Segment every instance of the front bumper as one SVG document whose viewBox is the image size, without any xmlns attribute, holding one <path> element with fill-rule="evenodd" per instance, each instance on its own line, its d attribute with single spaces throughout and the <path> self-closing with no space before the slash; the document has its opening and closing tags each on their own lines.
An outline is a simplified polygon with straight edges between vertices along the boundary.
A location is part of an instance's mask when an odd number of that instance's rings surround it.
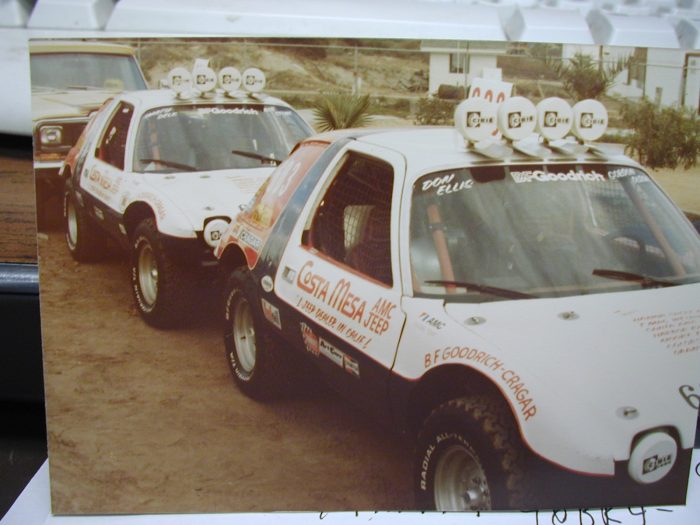
<svg viewBox="0 0 700 525">
<path fill-rule="evenodd" d="M 172 257 L 175 262 L 195 269 L 215 269 L 218 265 L 218 260 L 214 257 L 213 248 L 209 247 L 204 241 L 201 232 L 197 232 L 197 238 L 182 238 L 165 235 L 161 235 L 162 241 L 167 253 Z"/>
<path fill-rule="evenodd" d="M 676 505 L 685 504 L 687 484 L 691 466 L 693 448 L 679 450 L 675 465 L 668 475 L 658 482 L 645 485 L 635 482 L 628 473 L 628 461 L 615 462 L 615 472 L 613 476 L 587 476 L 560 469 L 540 459 L 532 459 L 526 477 L 532 480 L 533 498 L 532 508 L 579 508 L 627 506 Z"/>
</svg>

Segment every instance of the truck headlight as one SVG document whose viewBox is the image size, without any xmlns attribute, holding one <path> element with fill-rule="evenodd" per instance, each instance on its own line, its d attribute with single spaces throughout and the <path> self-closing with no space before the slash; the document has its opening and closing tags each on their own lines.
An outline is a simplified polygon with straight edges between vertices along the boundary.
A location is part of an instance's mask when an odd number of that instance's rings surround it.
<svg viewBox="0 0 700 525">
<path fill-rule="evenodd" d="M 41 145 L 46 146 L 58 146 L 62 144 L 63 140 L 63 130 L 62 126 L 44 126 L 40 128 L 40 141 Z"/>
</svg>

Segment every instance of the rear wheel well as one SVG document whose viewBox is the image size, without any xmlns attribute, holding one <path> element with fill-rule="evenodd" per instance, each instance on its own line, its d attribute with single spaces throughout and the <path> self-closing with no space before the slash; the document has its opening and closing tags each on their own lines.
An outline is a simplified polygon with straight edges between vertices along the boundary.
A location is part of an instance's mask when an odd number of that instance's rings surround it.
<svg viewBox="0 0 700 525">
<path fill-rule="evenodd" d="M 518 428 L 517 421 L 512 412 L 512 408 L 496 385 L 491 380 L 481 373 L 473 369 L 459 365 L 445 365 L 435 368 L 423 376 L 409 394 L 406 421 L 407 430 L 414 435 L 418 432 L 426 419 L 435 408 L 450 400 L 475 395 L 488 396 L 495 400 L 501 400 L 508 413 L 512 416 L 514 427 Z"/>
<path fill-rule="evenodd" d="M 124 212 L 123 220 L 129 239 L 131 237 L 137 226 L 147 218 L 153 218 L 155 222 L 155 214 L 150 206 L 143 202 L 134 202 Z"/>
</svg>

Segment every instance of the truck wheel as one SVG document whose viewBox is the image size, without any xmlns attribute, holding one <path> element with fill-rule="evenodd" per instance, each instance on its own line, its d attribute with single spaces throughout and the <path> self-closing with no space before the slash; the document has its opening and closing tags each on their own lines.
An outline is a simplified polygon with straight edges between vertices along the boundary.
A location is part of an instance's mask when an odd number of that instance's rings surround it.
<svg viewBox="0 0 700 525">
<path fill-rule="evenodd" d="M 263 317 L 260 300 L 255 292 L 255 286 L 246 269 L 238 269 L 231 274 L 226 285 L 224 299 L 224 339 L 226 359 L 235 382 L 241 391 L 249 397 L 258 400 L 265 400 L 279 395 L 283 381 L 281 353 L 276 341 L 270 333 L 272 327 Z"/>
<path fill-rule="evenodd" d="M 149 325 L 159 328 L 171 328 L 183 319 L 191 292 L 190 283 L 184 269 L 177 264 L 166 251 L 156 227 L 154 219 L 148 218 L 140 223 L 136 228 L 133 235 L 131 261 L 131 286 L 135 304 L 142 317 Z"/>
<path fill-rule="evenodd" d="M 445 402 L 432 412 L 419 435 L 416 453 L 416 476 L 415 495 L 418 509 L 446 511 L 505 509 L 517 509 L 524 506 L 524 452 L 517 433 L 512 424 L 507 409 L 502 402 L 486 397 L 466 397 Z"/>
<path fill-rule="evenodd" d="M 84 209 L 79 208 L 74 199 L 67 191 L 64 196 L 64 211 L 65 233 L 66 244 L 70 254 L 76 261 L 83 262 L 95 261 L 102 255 L 104 247 L 104 242 L 100 232 L 97 227 L 88 216 Z"/>
</svg>

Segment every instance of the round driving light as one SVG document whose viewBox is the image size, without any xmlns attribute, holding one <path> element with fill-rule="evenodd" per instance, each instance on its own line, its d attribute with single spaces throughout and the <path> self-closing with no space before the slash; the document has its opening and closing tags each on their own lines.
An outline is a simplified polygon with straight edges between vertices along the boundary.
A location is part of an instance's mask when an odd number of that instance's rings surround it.
<svg viewBox="0 0 700 525">
<path fill-rule="evenodd" d="M 168 74 L 168 86 L 177 94 L 186 92 L 190 90 L 192 83 L 192 78 L 190 72 L 184 68 L 178 67 L 171 70 Z"/>
<path fill-rule="evenodd" d="M 229 223 L 223 219 L 214 219 L 205 224 L 203 235 L 205 241 L 210 247 L 215 248 L 218 244 L 221 238 L 228 227 Z"/>
<path fill-rule="evenodd" d="M 217 76 L 213 70 L 207 66 L 200 66 L 194 68 L 192 72 L 194 87 L 202 93 L 206 93 L 215 89 L 217 82 Z"/>
<path fill-rule="evenodd" d="M 608 114 L 603 104 L 598 101 L 592 99 L 588 99 L 579 102 L 573 106 L 573 120 L 572 131 L 576 137 L 585 142 L 590 141 L 594 141 L 601 137 L 607 128 L 608 120 Z"/>
<path fill-rule="evenodd" d="M 638 483 L 645 484 L 653 483 L 662 479 L 670 472 L 674 465 L 677 457 L 677 445 L 675 440 L 669 435 L 663 432 L 653 432 L 644 436 L 634 445 L 628 464 L 628 471 L 631 478 Z"/>
<path fill-rule="evenodd" d="M 544 138 L 551 141 L 560 139 L 564 137 L 568 134 L 572 127 L 573 113 L 570 105 L 563 99 L 556 97 L 552 97 L 543 100 L 536 105 L 537 115 L 537 124 L 536 128 L 540 135 Z"/>
<path fill-rule="evenodd" d="M 524 139 L 531 135 L 535 129 L 537 112 L 533 103 L 529 100 L 523 97 L 513 97 L 500 104 L 498 111 L 498 116 L 497 120 L 499 129 L 507 139 L 515 141 Z"/>
<path fill-rule="evenodd" d="M 241 85 L 241 74 L 239 70 L 233 67 L 225 67 L 219 71 L 218 78 L 218 85 L 227 93 L 239 90 Z"/>
<path fill-rule="evenodd" d="M 454 118 L 457 129 L 468 141 L 477 142 L 492 137 L 497 128 L 496 124 L 497 116 L 497 105 L 480 98 L 469 98 L 460 103 L 455 110 Z"/>
<path fill-rule="evenodd" d="M 260 69 L 256 68 L 248 68 L 243 72 L 242 77 L 242 81 L 244 89 L 250 92 L 256 93 L 262 91 L 265 85 L 266 80 L 264 73 Z"/>
</svg>

